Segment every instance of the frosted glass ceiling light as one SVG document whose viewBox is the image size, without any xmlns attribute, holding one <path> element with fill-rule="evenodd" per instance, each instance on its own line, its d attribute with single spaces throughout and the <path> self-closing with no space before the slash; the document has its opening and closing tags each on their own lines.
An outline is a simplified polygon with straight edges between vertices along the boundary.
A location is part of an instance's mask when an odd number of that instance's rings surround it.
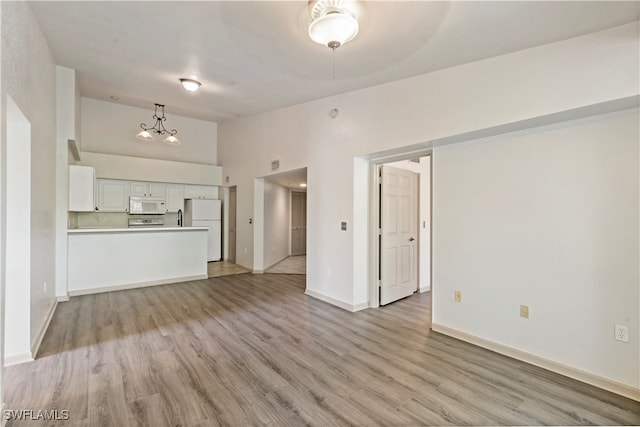
<svg viewBox="0 0 640 427">
<path fill-rule="evenodd" d="M 179 139 L 172 135 L 170 135 L 163 141 L 165 144 L 172 145 L 181 145 L 181 141 Z"/>
<path fill-rule="evenodd" d="M 309 36 L 315 42 L 329 47 L 334 50 L 353 39 L 358 34 L 359 28 L 358 18 L 360 13 L 360 6 L 358 2 L 353 0 L 317 0 L 310 3 L 309 7 L 311 20 L 309 27 Z"/>
<path fill-rule="evenodd" d="M 178 145 L 182 143 L 174 136 L 177 134 L 177 130 L 173 129 L 170 131 L 166 129 L 163 123 L 166 119 L 164 112 L 164 105 L 160 104 L 155 104 L 155 112 L 153 116 L 155 123 L 153 126 L 148 127 L 145 123 L 141 123 L 140 126 L 143 130 L 136 135 L 136 138 L 145 141 L 156 141 L 152 133 L 159 135 L 168 135 L 164 142 L 171 145 Z"/>
<path fill-rule="evenodd" d="M 194 92 L 198 90 L 201 85 L 202 84 L 198 81 L 193 79 L 184 78 L 180 78 L 182 79 L 179 79 L 184 89 L 188 91 L 189 92 Z"/>
<path fill-rule="evenodd" d="M 136 138 L 143 141 L 151 142 L 155 141 L 155 138 L 146 130 L 144 130 L 136 134 Z"/>
</svg>

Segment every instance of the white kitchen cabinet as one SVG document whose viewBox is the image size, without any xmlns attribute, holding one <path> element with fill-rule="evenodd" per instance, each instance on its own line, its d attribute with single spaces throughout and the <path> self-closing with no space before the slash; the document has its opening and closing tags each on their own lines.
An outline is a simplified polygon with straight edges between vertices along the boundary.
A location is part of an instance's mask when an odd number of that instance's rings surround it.
<svg viewBox="0 0 640 427">
<path fill-rule="evenodd" d="M 166 198 L 167 184 L 161 183 L 151 182 L 131 181 L 129 185 L 130 196 L 147 197 L 153 197 Z"/>
<path fill-rule="evenodd" d="M 167 212 L 171 212 L 175 213 L 179 210 L 184 210 L 184 194 L 185 186 L 177 184 L 167 184 L 166 189 L 166 202 Z"/>
<path fill-rule="evenodd" d="M 90 212 L 94 210 L 95 206 L 95 170 L 93 167 L 69 165 L 69 177 L 68 210 L 74 212 Z"/>
<path fill-rule="evenodd" d="M 218 199 L 218 186 L 188 185 L 185 188 L 185 192 L 184 199 Z"/>
<path fill-rule="evenodd" d="M 141 182 L 131 181 L 133 182 L 129 182 L 129 191 L 130 196 L 135 196 L 142 197 L 146 196 L 147 188 L 147 183 L 145 182 Z"/>
<path fill-rule="evenodd" d="M 127 212 L 129 207 L 128 198 L 128 181 L 100 179 L 97 182 L 97 201 L 96 210 L 100 212 Z"/>
</svg>

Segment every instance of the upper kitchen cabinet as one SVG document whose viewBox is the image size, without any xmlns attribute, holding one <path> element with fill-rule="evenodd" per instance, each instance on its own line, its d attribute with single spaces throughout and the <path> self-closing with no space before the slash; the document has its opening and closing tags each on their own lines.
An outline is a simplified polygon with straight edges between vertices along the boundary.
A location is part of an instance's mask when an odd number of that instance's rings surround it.
<svg viewBox="0 0 640 427">
<path fill-rule="evenodd" d="M 184 185 L 176 184 L 168 184 L 166 187 L 166 202 L 167 212 L 178 212 L 178 210 L 184 210 Z"/>
<path fill-rule="evenodd" d="M 184 198 L 187 199 L 218 199 L 218 187 L 214 186 L 190 185 L 186 185 L 184 191 L 185 191 Z"/>
<path fill-rule="evenodd" d="M 94 192 L 95 188 L 95 171 L 92 167 L 69 165 L 69 203 L 68 210 L 76 212 L 89 212 L 93 211 L 96 205 Z"/>
<path fill-rule="evenodd" d="M 144 182 L 132 181 L 130 184 L 130 195 L 140 197 L 151 197 L 166 198 L 167 192 L 167 185 L 163 183 L 148 182 Z"/>
<path fill-rule="evenodd" d="M 96 210 L 100 212 L 128 212 L 128 181 L 100 179 L 97 182 L 97 201 Z"/>
</svg>

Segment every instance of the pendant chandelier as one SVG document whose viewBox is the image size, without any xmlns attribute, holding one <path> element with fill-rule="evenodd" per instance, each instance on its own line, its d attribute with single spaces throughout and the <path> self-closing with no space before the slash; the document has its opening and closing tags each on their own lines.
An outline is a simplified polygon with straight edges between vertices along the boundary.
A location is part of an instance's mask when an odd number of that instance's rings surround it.
<svg viewBox="0 0 640 427">
<path fill-rule="evenodd" d="M 155 138 L 153 134 L 160 136 L 164 135 L 168 135 L 163 142 L 170 145 L 180 145 L 181 143 L 179 139 L 175 137 L 177 130 L 173 129 L 170 131 L 165 128 L 164 123 L 166 119 L 164 111 L 164 105 L 155 103 L 155 112 L 153 116 L 155 123 L 153 126 L 148 126 L 144 123 L 139 124 L 143 130 L 136 135 L 136 138 L 143 141 L 154 142 Z"/>
</svg>

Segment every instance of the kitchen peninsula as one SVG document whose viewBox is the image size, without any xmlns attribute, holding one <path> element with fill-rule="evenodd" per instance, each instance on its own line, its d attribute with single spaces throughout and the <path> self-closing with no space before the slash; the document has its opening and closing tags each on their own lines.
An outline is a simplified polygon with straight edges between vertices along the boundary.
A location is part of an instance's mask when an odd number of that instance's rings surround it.
<svg viewBox="0 0 640 427">
<path fill-rule="evenodd" d="M 115 227 L 95 227 L 68 229 L 68 294 L 71 296 L 202 279 L 207 279 L 207 227 L 141 227 L 137 228 Z"/>
</svg>

